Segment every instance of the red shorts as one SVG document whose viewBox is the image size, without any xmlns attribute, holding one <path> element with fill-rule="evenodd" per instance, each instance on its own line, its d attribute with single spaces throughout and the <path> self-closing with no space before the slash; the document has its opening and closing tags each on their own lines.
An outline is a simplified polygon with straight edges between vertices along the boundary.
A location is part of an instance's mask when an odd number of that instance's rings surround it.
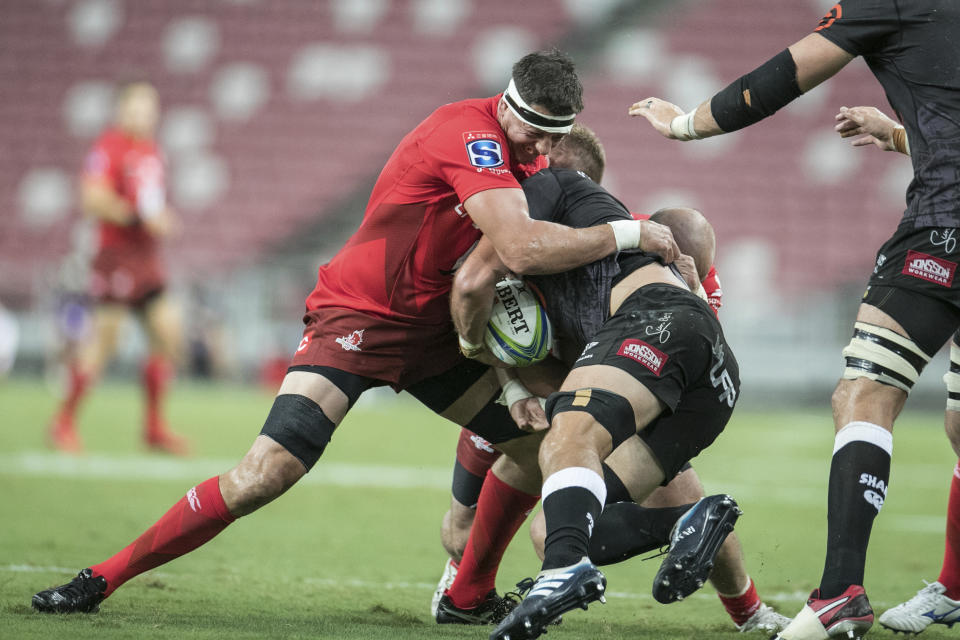
<svg viewBox="0 0 960 640">
<path fill-rule="evenodd" d="M 492 447 L 490 443 L 478 435 L 463 427 L 458 441 L 456 458 L 462 467 L 475 476 L 484 478 L 486 473 L 502 453 Z"/>
<path fill-rule="evenodd" d="M 389 384 L 398 391 L 425 379 L 447 371 L 461 360 L 456 334 L 451 324 L 440 326 L 418 326 L 377 317 L 344 308 L 325 307 L 308 311 L 304 317 L 305 327 L 303 337 L 291 362 L 291 366 L 327 366 Z"/>
<path fill-rule="evenodd" d="M 93 261 L 91 278 L 91 296 L 99 303 L 119 303 L 136 307 L 144 304 L 157 294 L 163 291 L 166 285 L 166 274 L 157 251 L 152 249 L 146 250 L 140 247 L 112 247 L 103 249 L 99 252 Z"/>
</svg>

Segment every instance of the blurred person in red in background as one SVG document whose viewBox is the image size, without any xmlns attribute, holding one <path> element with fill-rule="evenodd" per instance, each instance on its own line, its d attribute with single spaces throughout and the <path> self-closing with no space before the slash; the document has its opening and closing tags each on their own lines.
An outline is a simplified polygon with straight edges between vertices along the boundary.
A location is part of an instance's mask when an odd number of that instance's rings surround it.
<svg viewBox="0 0 960 640">
<path fill-rule="evenodd" d="M 143 438 L 149 448 L 176 454 L 187 454 L 187 441 L 167 429 L 161 407 L 180 352 L 181 334 L 179 315 L 165 292 L 167 277 L 161 254 L 161 241 L 177 228 L 177 218 L 166 202 L 163 160 L 154 139 L 159 117 L 159 95 L 150 83 L 138 80 L 119 87 L 113 124 L 101 134 L 86 157 L 80 183 L 80 200 L 83 213 L 99 221 L 99 245 L 92 266 L 90 292 L 95 303 L 92 336 L 79 350 L 70 370 L 68 391 L 52 421 L 49 438 L 54 448 L 73 453 L 83 450 L 76 426 L 76 414 L 80 403 L 114 354 L 120 331 L 131 311 L 147 334 L 149 353 L 141 372 L 146 401 Z"/>
</svg>

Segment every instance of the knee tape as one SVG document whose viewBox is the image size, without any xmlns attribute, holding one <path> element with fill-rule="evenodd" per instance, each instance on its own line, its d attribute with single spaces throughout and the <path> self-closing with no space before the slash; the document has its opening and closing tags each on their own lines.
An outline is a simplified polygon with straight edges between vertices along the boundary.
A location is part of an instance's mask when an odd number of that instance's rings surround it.
<svg viewBox="0 0 960 640">
<path fill-rule="evenodd" d="M 947 387 L 948 395 L 946 409 L 952 411 L 960 411 L 960 346 L 955 342 L 951 342 L 950 359 L 950 368 L 948 373 L 943 376 L 943 380 Z"/>
<path fill-rule="evenodd" d="M 842 353 L 846 360 L 843 378 L 850 380 L 866 378 L 909 392 L 931 358 L 908 337 L 900 335 L 888 329 L 856 321 L 853 338 Z"/>
<path fill-rule="evenodd" d="M 550 395 L 546 402 L 545 413 L 550 422 L 557 414 L 572 411 L 587 412 L 612 436 L 614 449 L 636 433 L 636 426 L 633 408 L 627 399 L 619 395 L 603 389 L 588 388 L 570 392 L 556 392 Z"/>
<path fill-rule="evenodd" d="M 308 472 L 320 457 L 331 438 L 336 426 L 325 414 L 319 405 L 309 398 L 296 394 L 285 394 L 277 396 L 260 434 L 271 438 L 302 462 Z"/>
</svg>

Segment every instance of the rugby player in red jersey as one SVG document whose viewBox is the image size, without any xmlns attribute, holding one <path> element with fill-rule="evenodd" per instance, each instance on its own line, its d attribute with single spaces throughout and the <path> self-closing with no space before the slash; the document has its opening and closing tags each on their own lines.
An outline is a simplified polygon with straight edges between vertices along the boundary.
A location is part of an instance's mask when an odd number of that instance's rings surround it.
<svg viewBox="0 0 960 640">
<path fill-rule="evenodd" d="M 99 222 L 99 247 L 92 266 L 91 294 L 95 302 L 92 339 L 81 346 L 76 360 L 71 366 L 68 392 L 53 420 L 49 435 L 52 445 L 63 451 L 78 452 L 83 448 L 75 426 L 77 408 L 91 385 L 100 375 L 114 352 L 119 332 L 131 311 L 139 321 L 148 336 L 149 354 L 141 370 L 146 402 L 143 439 L 149 448 L 177 454 L 187 453 L 186 440 L 167 429 L 162 412 L 165 392 L 180 354 L 181 333 L 179 316 L 165 293 L 166 274 L 161 255 L 161 241 L 175 228 L 176 218 L 166 202 L 163 158 L 154 140 L 159 114 L 159 99 L 156 89 L 147 82 L 136 81 L 119 88 L 114 125 L 100 136 L 86 158 L 81 179 L 81 203 L 84 213 Z"/>
<path fill-rule="evenodd" d="M 440 107 L 401 140 L 373 188 L 361 227 L 329 263 L 320 267 L 317 286 L 307 299 L 304 334 L 261 433 L 239 465 L 190 489 L 153 527 L 116 555 L 79 573 L 69 584 L 35 594 L 32 605 L 44 612 L 92 611 L 124 581 L 206 543 L 237 518 L 251 513 L 283 493 L 309 471 L 319 458 L 340 421 L 363 391 L 378 384 L 404 389 L 439 414 L 483 436 L 506 454 L 494 465 L 489 484 L 501 507 L 490 512 L 479 509 L 475 520 L 497 534 L 466 550 L 461 566 L 475 574 L 454 605 L 463 610 L 499 610 L 502 601 L 492 589 L 500 556 L 536 500 L 541 483 L 536 458 L 540 438 L 522 430 L 496 400 L 500 393 L 495 373 L 485 364 L 463 358 L 483 348 L 457 338 L 450 315 L 449 298 L 454 269 L 483 234 L 506 265 L 516 273 L 553 273 L 591 262 L 626 248 L 643 247 L 671 262 L 680 254 L 668 228 L 652 222 L 627 220 L 590 229 L 575 229 L 531 219 L 518 180 L 546 165 L 543 158 L 571 127 L 582 106 L 582 89 L 570 59 L 556 51 L 526 55 L 516 65 L 505 93 L 489 98 L 459 101 Z"/>
<path fill-rule="evenodd" d="M 444 593 L 455 583 L 459 561 L 469 537 L 475 511 L 488 469 L 501 454 L 482 438 L 463 428 L 458 442 L 452 487 L 451 506 L 442 519 L 441 541 L 449 557 L 431 604 L 431 615 L 440 623 L 467 623 L 472 621 L 448 609 Z M 744 566 L 741 546 L 734 532 L 723 543 L 710 578 L 726 610 L 739 630 L 773 633 L 784 627 L 790 620 L 763 603 Z M 578 123 L 550 155 L 550 168 L 564 168 L 581 171 L 599 185 L 605 169 L 605 155 L 598 137 L 588 128 Z M 623 510 L 622 517 L 607 526 L 625 529 L 613 547 L 603 552 L 613 562 L 669 543 L 669 527 L 659 532 L 663 536 L 658 540 L 651 540 L 649 523 L 645 523 L 645 535 L 629 535 L 637 529 L 631 524 L 643 516 Z M 651 508 L 687 506 L 706 495 L 697 473 L 689 464 L 668 485 L 658 490 L 641 504 Z M 631 451 L 632 442 L 623 446 L 603 464 L 609 503 L 632 500 L 630 464 L 635 457 Z M 550 379 L 525 375 L 525 369 L 517 369 L 523 384 L 538 390 L 534 395 L 545 397 L 559 387 L 568 368 L 558 363 Z M 706 274 L 702 281 L 705 297 L 716 314 L 722 305 L 722 291 L 714 264 L 698 266 Z M 531 536 L 538 554 L 542 557 L 544 531 L 541 511 L 531 526 Z M 698 253 L 693 246 L 685 249 L 680 239 L 691 235 L 671 227 L 682 251 L 690 255 Z M 666 223 L 683 224 L 688 219 L 681 214 L 668 219 Z M 650 219 L 651 215 L 633 213 L 634 219 Z M 671 209 L 653 214 L 667 216 Z M 528 200 L 537 193 L 526 191 Z"/>
</svg>

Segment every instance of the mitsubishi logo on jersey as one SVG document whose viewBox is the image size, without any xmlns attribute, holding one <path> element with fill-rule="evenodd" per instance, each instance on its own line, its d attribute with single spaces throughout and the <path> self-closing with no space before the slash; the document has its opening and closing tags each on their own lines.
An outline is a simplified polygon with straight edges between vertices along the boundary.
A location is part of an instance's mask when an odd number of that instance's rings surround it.
<svg viewBox="0 0 960 640">
<path fill-rule="evenodd" d="M 660 376 L 664 365 L 668 359 L 668 355 L 643 341 L 634 339 L 627 339 L 622 344 L 618 351 L 618 355 L 632 358 L 643 365 L 656 375 Z"/>
<path fill-rule="evenodd" d="M 197 493 L 196 487 L 192 487 L 187 493 L 186 496 L 189 505 L 191 509 L 195 512 L 201 511 L 201 505 Z"/>
<path fill-rule="evenodd" d="M 335 341 L 342 346 L 345 351 L 361 351 L 360 345 L 363 340 L 363 335 L 365 330 L 355 330 L 347 336 L 337 338 Z"/>
<path fill-rule="evenodd" d="M 300 352 L 307 348 L 310 339 L 309 336 L 304 336 L 300 342 L 296 351 Z"/>
<path fill-rule="evenodd" d="M 944 286 L 950 287 L 958 264 L 923 253 L 910 250 L 908 253 L 902 273 Z"/>
</svg>

